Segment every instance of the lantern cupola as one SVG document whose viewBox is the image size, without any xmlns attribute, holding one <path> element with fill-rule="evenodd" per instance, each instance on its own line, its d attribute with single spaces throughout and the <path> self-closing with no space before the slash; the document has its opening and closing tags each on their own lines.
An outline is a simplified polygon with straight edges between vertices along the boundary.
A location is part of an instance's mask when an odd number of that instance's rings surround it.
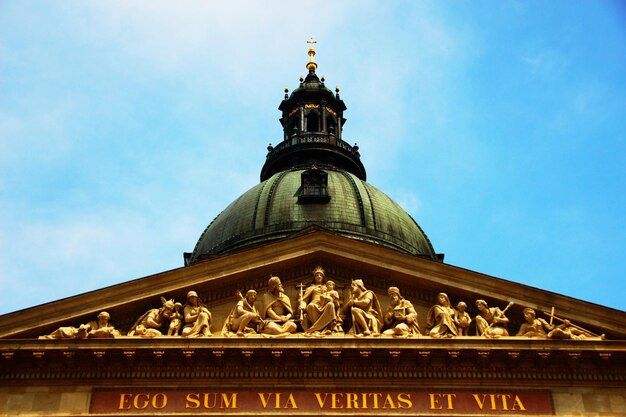
<svg viewBox="0 0 626 417">
<path fill-rule="evenodd" d="M 309 59 L 306 65 L 308 72 L 306 78 L 301 76 L 299 86 L 290 93 L 285 88 L 285 97 L 278 108 L 281 112 L 280 122 L 283 128 L 283 140 L 275 146 L 269 146 L 265 163 L 261 171 L 261 182 L 278 172 L 288 169 L 316 166 L 322 168 L 328 166 L 348 171 L 362 180 L 366 180 L 366 171 L 361 161 L 357 145 L 351 145 L 344 141 L 342 135 L 346 120 L 343 115 L 346 106 L 339 96 L 339 87 L 336 87 L 335 92 L 326 87 L 324 77 L 319 78 L 316 72 L 318 66 L 314 59 L 316 53 L 314 48 L 315 40 L 308 40 L 310 46 L 308 51 Z"/>
</svg>

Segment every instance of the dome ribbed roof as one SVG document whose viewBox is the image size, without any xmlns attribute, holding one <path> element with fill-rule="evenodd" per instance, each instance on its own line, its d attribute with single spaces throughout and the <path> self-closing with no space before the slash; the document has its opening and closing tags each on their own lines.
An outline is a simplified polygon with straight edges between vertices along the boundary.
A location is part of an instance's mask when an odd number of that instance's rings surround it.
<svg viewBox="0 0 626 417">
<path fill-rule="evenodd" d="M 311 226 L 318 226 L 344 237 L 375 243 L 402 252 L 438 261 L 443 261 L 442 255 L 436 255 L 430 242 L 420 227 L 400 206 L 379 190 L 365 182 L 367 178 L 357 144 L 351 145 L 343 140 L 344 114 L 346 106 L 339 94 L 339 87 L 332 93 L 315 73 L 317 66 L 313 59 L 315 52 L 313 45 L 315 41 L 311 39 L 308 54 L 310 59 L 306 66 L 309 72 L 306 78 L 301 78 L 299 86 L 289 96 L 287 87 L 279 108 L 283 131 L 282 140 L 275 147 L 270 144 L 260 175 L 261 183 L 247 191 L 220 213 L 204 231 L 191 254 L 185 253 L 185 265 L 192 264 L 210 257 L 292 236 Z"/>
<path fill-rule="evenodd" d="M 279 172 L 244 193 L 219 214 L 205 230 L 197 243 L 189 261 L 194 263 L 208 256 L 221 254 L 246 247 L 287 237 L 309 226 L 317 225 L 335 233 L 351 238 L 376 243 L 406 253 L 425 257 L 433 260 L 437 259 L 431 243 L 412 217 L 384 193 L 347 171 L 323 168 L 327 178 L 327 190 L 330 200 L 323 204 L 305 204 L 298 201 L 302 191 L 302 174 L 305 169 L 294 169 Z"/>
</svg>

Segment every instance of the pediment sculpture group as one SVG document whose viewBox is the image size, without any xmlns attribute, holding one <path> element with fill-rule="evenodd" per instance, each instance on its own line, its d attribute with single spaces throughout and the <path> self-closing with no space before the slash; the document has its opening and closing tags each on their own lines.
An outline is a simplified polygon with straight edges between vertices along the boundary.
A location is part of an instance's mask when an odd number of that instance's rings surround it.
<svg viewBox="0 0 626 417">
<path fill-rule="evenodd" d="M 397 287 L 387 288 L 390 302 L 384 313 L 375 293 L 365 287 L 363 280 L 358 279 L 351 281 L 350 298 L 343 304 L 334 282 L 326 279 L 323 267 L 314 268 L 312 281 L 309 286 L 299 285 L 298 307 L 293 309 L 290 298 L 285 294 L 280 278 L 276 276 L 269 277 L 267 291 L 263 296 L 262 309 L 256 307 L 257 292 L 251 289 L 244 294 L 237 292 L 237 301 L 224 321 L 221 334 L 225 337 L 242 337 L 258 334 L 268 337 L 285 337 L 298 333 L 313 337 L 348 334 L 357 337 L 373 336 L 450 338 L 460 336 L 469 336 L 469 330 L 472 319 L 466 310 L 468 305 L 462 301 L 453 306 L 447 294 L 439 292 L 436 303 L 427 312 L 425 331 L 421 330 L 418 320 L 418 315 L 412 303 L 403 297 Z M 138 318 L 126 335 L 146 338 L 166 336 L 211 337 L 212 314 L 195 291 L 189 291 L 185 304 L 161 297 L 162 307 L 151 309 Z M 515 336 L 537 338 L 572 339 L 603 338 L 577 325 L 548 313 L 550 321 L 537 317 L 534 309 L 526 307 L 523 311 L 524 321 Z M 489 307 L 486 301 L 480 299 L 475 301 L 478 314 L 474 317 L 475 336 L 493 338 L 509 336 L 507 312 L 512 303 L 503 308 Z M 112 338 L 123 336 L 110 322 L 110 315 L 106 312 L 101 312 L 94 321 L 75 327 L 62 327 L 40 338 L 53 339 Z"/>
</svg>

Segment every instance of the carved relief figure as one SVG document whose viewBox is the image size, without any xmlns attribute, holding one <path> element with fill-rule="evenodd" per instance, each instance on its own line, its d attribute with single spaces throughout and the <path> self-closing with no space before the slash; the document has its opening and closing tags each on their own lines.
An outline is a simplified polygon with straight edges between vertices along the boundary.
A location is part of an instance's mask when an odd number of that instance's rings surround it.
<svg viewBox="0 0 626 417">
<path fill-rule="evenodd" d="M 170 322 L 167 335 L 170 336 L 175 336 L 179 335 L 179 332 L 183 325 L 183 316 L 181 312 L 182 304 L 177 301 L 174 306 L 174 310 L 171 315 Z"/>
<path fill-rule="evenodd" d="M 90 328 L 88 336 L 90 338 L 111 338 L 118 337 L 121 335 L 119 331 L 114 328 L 110 323 L 110 316 L 108 312 L 104 311 L 97 315 L 98 322 L 89 322 Z"/>
<path fill-rule="evenodd" d="M 384 317 L 385 326 L 390 327 L 382 333 L 385 335 L 402 336 L 406 337 L 420 334 L 420 330 L 417 318 L 418 316 L 411 302 L 402 297 L 397 287 L 389 287 L 388 292 L 391 302 Z"/>
<path fill-rule="evenodd" d="M 519 330 L 516 336 L 521 336 L 537 338 L 548 338 L 548 334 L 545 332 L 553 330 L 555 326 L 550 324 L 545 320 L 541 318 L 536 318 L 536 313 L 534 309 L 530 308 L 523 308 L 523 315 L 526 322 L 521 325 Z"/>
<path fill-rule="evenodd" d="M 104 311 L 97 315 L 97 321 L 92 321 L 85 324 L 81 324 L 78 328 L 70 326 L 65 327 L 61 327 L 48 335 L 40 336 L 40 339 L 74 339 L 97 338 L 112 338 L 120 336 L 120 332 L 113 327 L 109 322 L 110 316 L 108 312 Z"/>
<path fill-rule="evenodd" d="M 549 322 L 542 318 L 536 318 L 536 313 L 534 309 L 526 307 L 523 311 L 524 319 L 527 321 L 521 325 L 519 330 L 516 336 L 522 336 L 539 338 L 562 339 L 570 339 L 579 340 L 589 338 L 597 338 L 604 340 L 606 335 L 598 335 L 572 323 L 566 319 L 562 319 L 550 313 L 545 312 L 554 319 L 561 321 L 561 324 L 557 325 Z"/>
<path fill-rule="evenodd" d="M 157 337 L 162 335 L 161 331 L 158 330 L 153 328 L 147 328 L 142 324 L 138 324 L 134 330 L 134 332 L 133 336 L 136 336 L 144 338 L 152 338 Z"/>
<path fill-rule="evenodd" d="M 144 330 L 151 329 L 155 330 L 148 332 L 154 335 L 161 336 L 163 328 L 169 327 L 169 321 L 175 307 L 175 303 L 173 299 L 167 300 L 163 297 L 161 297 L 162 307 L 149 310 L 140 317 L 131 328 L 132 329 L 128 332 L 128 336 L 132 336 L 136 334 L 138 326 L 143 326 Z"/>
<path fill-rule="evenodd" d="M 374 292 L 366 289 L 362 280 L 358 279 L 351 282 L 351 299 L 344 305 L 344 310 L 350 312 L 352 319 L 352 327 L 349 332 L 356 335 L 368 336 L 369 335 L 379 335 L 381 328 L 382 311 L 378 300 Z"/>
<path fill-rule="evenodd" d="M 77 328 L 72 326 L 68 326 L 60 327 L 48 335 L 39 336 L 40 339 L 82 339 L 87 338 L 88 330 L 86 325 L 81 325 Z"/>
<path fill-rule="evenodd" d="M 543 312 L 553 319 L 560 321 L 561 325 L 555 325 L 553 329 L 548 334 L 548 338 L 561 339 L 575 339 L 598 338 L 605 341 L 606 337 L 604 333 L 599 335 L 592 332 L 567 320 L 556 316 L 553 313 Z"/>
<path fill-rule="evenodd" d="M 585 339 L 588 337 L 599 337 L 604 340 L 604 335 L 599 336 L 591 335 L 586 331 L 577 326 L 573 325 L 569 320 L 564 320 L 564 322 L 559 325 L 554 327 L 555 328 L 548 333 L 548 338 L 559 339 L 573 339 L 578 340 Z"/>
<path fill-rule="evenodd" d="M 471 323 L 471 319 L 470 315 L 466 312 L 467 304 L 462 301 L 457 304 L 455 311 L 454 322 L 457 327 L 459 337 L 460 336 L 468 336 L 469 332 L 469 327 Z"/>
<path fill-rule="evenodd" d="M 187 337 L 196 337 L 203 336 L 207 337 L 211 336 L 211 332 L 210 327 L 212 318 L 211 314 L 195 291 L 189 291 L 187 295 L 187 301 L 183 309 L 184 319 L 185 325 L 182 331 L 182 336 Z"/>
<path fill-rule="evenodd" d="M 427 315 L 427 328 L 431 337 L 439 338 L 446 337 L 453 337 L 458 335 L 458 330 L 454 321 L 455 311 L 451 306 L 450 300 L 446 293 L 439 293 L 437 297 L 437 304 L 430 308 Z"/>
<path fill-rule="evenodd" d="M 260 324 L 263 322 L 255 306 L 257 295 L 257 291 L 250 289 L 244 298 L 239 291 L 237 294 L 239 300 L 233 308 L 224 323 L 223 334 L 227 336 L 233 333 L 241 337 L 247 334 L 256 333 Z"/>
<path fill-rule="evenodd" d="M 476 335 L 483 336 L 490 338 L 495 338 L 509 335 L 508 331 L 506 327 L 509 321 L 509 319 L 505 316 L 505 312 L 514 304 L 510 302 L 505 309 L 501 310 L 497 307 L 490 308 L 485 300 L 480 299 L 475 302 L 480 313 L 475 317 L 476 325 Z"/>
<path fill-rule="evenodd" d="M 264 297 L 264 305 L 261 316 L 265 323 L 261 331 L 265 334 L 280 336 L 284 336 L 296 332 L 297 326 L 293 319 L 293 312 L 289 298 L 285 293 L 280 278 L 276 276 L 271 276 L 268 281 L 268 291 Z"/>
<path fill-rule="evenodd" d="M 300 309 L 304 312 L 302 316 L 302 326 L 306 334 L 332 334 L 330 333 L 341 331 L 339 313 L 337 306 L 333 300 L 332 295 L 327 294 L 328 288 L 325 284 L 325 277 L 324 270 L 319 266 L 313 270 L 313 283 L 304 291 L 299 300 Z"/>
<path fill-rule="evenodd" d="M 326 302 L 332 302 L 335 306 L 335 311 L 340 313 L 341 309 L 341 303 L 339 294 L 336 290 L 336 285 L 333 280 L 328 280 L 325 285 L 326 287 L 325 295 L 326 295 L 325 299 L 329 301 Z M 342 318 L 338 317 L 338 322 L 336 326 L 336 331 L 340 332 L 344 331 L 341 328 L 341 319 Z"/>
</svg>

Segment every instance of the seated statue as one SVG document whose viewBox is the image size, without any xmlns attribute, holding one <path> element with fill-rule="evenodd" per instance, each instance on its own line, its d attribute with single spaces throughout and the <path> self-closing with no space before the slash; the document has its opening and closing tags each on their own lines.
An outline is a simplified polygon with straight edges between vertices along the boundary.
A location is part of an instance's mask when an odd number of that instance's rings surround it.
<svg viewBox="0 0 626 417">
<path fill-rule="evenodd" d="M 448 338 L 458 336 L 458 330 L 454 320 L 455 311 L 451 306 L 450 300 L 446 293 L 439 293 L 437 297 L 437 304 L 430 308 L 427 315 L 427 329 L 429 330 L 428 335 L 435 338 L 440 338 L 444 337 Z"/>
<path fill-rule="evenodd" d="M 530 308 L 523 308 L 523 315 L 526 322 L 521 325 L 519 330 L 516 336 L 522 336 L 534 338 L 548 338 L 548 332 L 557 327 L 549 323 L 544 319 L 540 318 L 536 318 L 536 313 L 534 309 Z"/>
<path fill-rule="evenodd" d="M 469 327 L 472 321 L 470 315 L 466 312 L 467 304 L 461 300 L 456 306 L 454 318 L 454 322 L 457 327 L 459 336 L 468 336 L 469 332 Z"/>
<path fill-rule="evenodd" d="M 254 304 L 255 304 L 257 296 L 257 291 L 250 289 L 244 298 L 239 291 L 237 294 L 239 300 L 233 308 L 224 323 L 223 330 L 223 335 L 228 336 L 235 334 L 241 337 L 247 334 L 251 334 L 256 333 L 262 323 L 262 320 Z"/>
<path fill-rule="evenodd" d="M 175 308 L 175 303 L 173 299 L 167 300 L 163 297 L 161 297 L 162 307 L 152 309 L 143 314 L 133 325 L 128 333 L 128 336 L 132 336 L 136 335 L 137 328 L 141 325 L 143 330 L 152 329 L 149 333 L 154 336 L 161 336 L 163 330 L 168 329 L 170 318 L 171 318 Z"/>
<path fill-rule="evenodd" d="M 419 324 L 417 319 L 418 315 L 413 306 L 412 303 L 402 297 L 397 287 L 389 287 L 388 292 L 391 302 L 384 317 L 385 326 L 389 328 L 382 333 L 385 335 L 390 335 L 402 337 L 414 336 L 420 334 Z"/>
<path fill-rule="evenodd" d="M 92 321 L 85 324 L 81 324 L 78 328 L 70 326 L 66 327 L 61 327 L 54 331 L 50 335 L 40 336 L 40 339 L 74 339 L 97 338 L 112 338 L 120 336 L 120 332 L 113 327 L 109 322 L 110 316 L 108 312 L 104 311 L 97 315 L 97 321 Z"/>
<path fill-rule="evenodd" d="M 343 331 L 341 327 L 341 320 L 339 316 L 338 301 L 338 294 L 333 288 L 333 294 L 328 294 L 328 288 L 325 284 L 325 277 L 324 270 L 319 266 L 313 270 L 313 281 L 300 297 L 299 302 L 300 310 L 303 312 L 302 317 L 302 326 L 305 331 L 305 335 L 318 334 L 329 334 Z M 333 300 L 335 294 L 337 299 Z"/>
<path fill-rule="evenodd" d="M 509 335 L 507 328 L 506 329 L 509 320 L 505 315 L 507 307 L 504 311 L 497 307 L 490 308 L 485 300 L 480 299 L 475 302 L 479 312 L 479 314 L 475 317 L 476 327 L 476 335 L 483 336 L 490 338 L 495 338 Z"/>
<path fill-rule="evenodd" d="M 260 331 L 264 334 L 279 336 L 284 336 L 296 332 L 297 326 L 293 319 L 293 312 L 289 298 L 285 293 L 280 278 L 276 276 L 271 276 L 268 281 L 268 290 L 264 297 L 264 306 L 260 317 L 265 321 Z"/>
<path fill-rule="evenodd" d="M 344 311 L 349 312 L 352 319 L 352 326 L 349 333 L 360 336 L 379 335 L 381 330 L 382 325 L 381 320 L 383 316 L 379 302 L 374 292 L 366 289 L 362 280 L 358 279 L 351 282 L 351 297 L 344 307 Z"/>
<path fill-rule="evenodd" d="M 182 336 L 187 337 L 211 336 L 211 332 L 210 327 L 212 318 L 211 314 L 195 291 L 189 291 L 187 295 L 187 301 L 183 309 L 183 315 L 185 324 L 182 330 Z"/>
</svg>

